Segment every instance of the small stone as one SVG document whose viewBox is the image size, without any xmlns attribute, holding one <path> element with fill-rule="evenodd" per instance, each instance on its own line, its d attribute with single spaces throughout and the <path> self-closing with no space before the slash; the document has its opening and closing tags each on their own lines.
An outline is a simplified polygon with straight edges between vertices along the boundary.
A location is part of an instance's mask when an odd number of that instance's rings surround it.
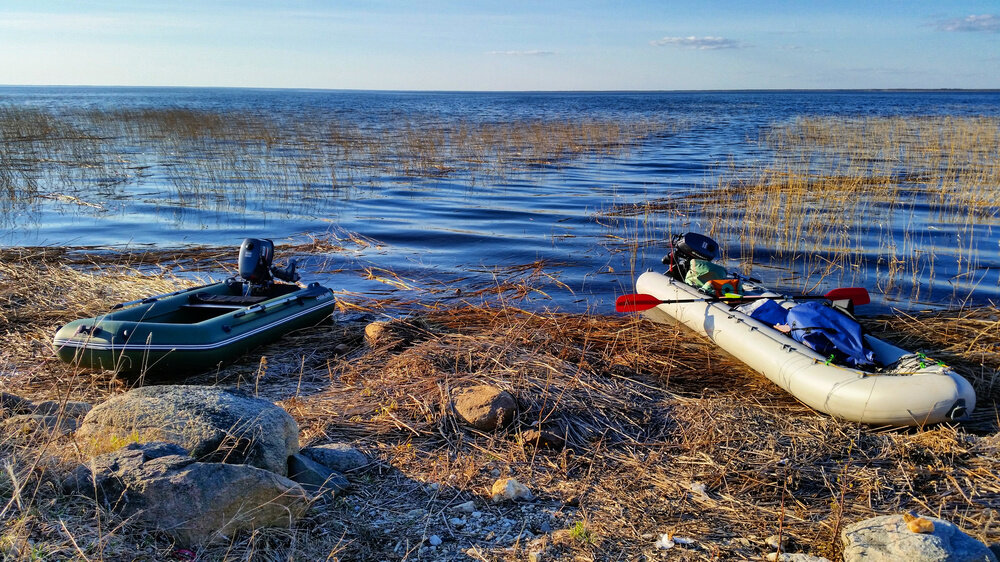
<svg viewBox="0 0 1000 562">
<path fill-rule="evenodd" d="M 565 441 L 562 436 L 552 431 L 545 429 L 540 430 L 536 429 L 530 429 L 522 433 L 523 444 L 555 451 L 561 451 L 565 446 Z"/>
<path fill-rule="evenodd" d="M 334 352 L 339 355 L 343 355 L 348 353 L 352 348 L 346 344 L 341 343 L 334 347 Z"/>
<path fill-rule="evenodd" d="M 449 524 L 457 528 L 463 528 L 466 524 L 466 520 L 458 517 L 453 517 L 448 520 Z"/>
<path fill-rule="evenodd" d="M 437 535 L 431 535 L 428 539 L 429 544 L 432 546 L 440 546 L 443 542 L 441 538 Z"/>
<path fill-rule="evenodd" d="M 92 409 L 92 405 L 86 402 L 76 401 L 67 401 L 64 403 L 61 401 L 45 401 L 35 405 L 34 410 L 34 414 L 47 415 L 62 415 L 71 418 L 80 418 L 86 415 Z"/>
<path fill-rule="evenodd" d="M 32 402 L 16 395 L 4 392 L 0 392 L 0 411 L 4 410 L 8 410 L 14 414 L 27 414 L 32 413 L 34 406 Z"/>
<path fill-rule="evenodd" d="M 406 518 L 411 519 L 417 519 L 422 518 L 428 514 L 427 510 L 420 508 L 416 508 L 411 510 L 406 513 Z"/>
<path fill-rule="evenodd" d="M 482 512 L 478 511 L 474 511 L 471 513 L 471 517 L 476 518 L 478 518 L 477 519 L 482 517 Z"/>
<path fill-rule="evenodd" d="M 539 526 L 538 528 L 539 532 L 544 533 L 550 533 L 552 530 L 552 528 L 549 522 L 550 521 L 543 521 Z"/>
<path fill-rule="evenodd" d="M 299 484 L 307 491 L 316 495 L 322 495 L 332 499 L 346 491 L 350 486 L 350 482 L 341 474 L 300 454 L 296 454 L 289 457 L 288 466 L 288 474 L 290 479 Z"/>
<path fill-rule="evenodd" d="M 336 471 L 343 473 L 348 473 L 361 470 L 370 464 L 370 460 L 366 454 L 349 445 L 341 443 L 330 443 L 303 448 L 301 454 Z"/>
<path fill-rule="evenodd" d="M 375 347 L 384 333 L 388 323 L 384 321 L 376 321 L 370 323 L 365 327 L 364 334 L 365 342 L 371 347 Z"/>
<path fill-rule="evenodd" d="M 532 500 L 533 496 L 529 489 L 515 479 L 512 478 L 498 479 L 492 486 L 491 491 L 492 500 L 496 502 L 504 500 L 510 500 L 514 501 L 521 500 Z"/>
<path fill-rule="evenodd" d="M 786 537 L 782 536 L 779 541 L 778 535 L 771 535 L 765 539 L 765 544 L 772 549 L 776 549 L 781 548 L 783 551 L 786 546 L 787 542 Z"/>
<path fill-rule="evenodd" d="M 793 554 L 772 552 L 765 555 L 765 559 L 771 562 L 831 562 L 829 559 L 800 553 L 791 553 Z"/>
<path fill-rule="evenodd" d="M 501 475 L 501 471 L 499 469 L 495 468 L 494 467 L 491 471 L 491 473 L 494 477 L 498 477 Z"/>
<path fill-rule="evenodd" d="M 458 505 L 457 505 L 452 508 L 453 510 L 458 512 L 471 514 L 476 511 L 476 505 L 474 501 L 471 500 Z"/>
<path fill-rule="evenodd" d="M 513 395 L 508 392 L 489 385 L 478 385 L 455 390 L 452 402 L 453 409 L 459 418 L 468 425 L 483 431 L 494 431 L 507 426 L 512 422 L 517 410 L 517 402 Z"/>
</svg>

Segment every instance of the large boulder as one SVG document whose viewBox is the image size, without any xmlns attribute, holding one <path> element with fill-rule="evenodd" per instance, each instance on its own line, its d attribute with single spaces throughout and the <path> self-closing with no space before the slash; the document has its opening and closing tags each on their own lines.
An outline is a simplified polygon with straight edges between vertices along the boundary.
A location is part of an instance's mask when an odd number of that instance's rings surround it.
<svg viewBox="0 0 1000 562">
<path fill-rule="evenodd" d="M 78 467 L 63 484 L 66 491 L 93 497 L 122 515 L 170 534 L 184 545 L 203 544 L 239 531 L 265 527 L 288 527 L 307 510 L 309 501 L 305 490 L 290 480 L 269 471 L 246 465 L 196 462 L 178 445 L 160 442 L 133 443 L 117 451 L 98 456 L 89 464 Z"/>
<path fill-rule="evenodd" d="M 901 514 L 870 518 L 846 527 L 842 532 L 844 562 L 894 562 L 898 561 L 917 562 L 998 562 L 985 544 L 968 536 L 950 522 L 931 517 L 923 517 L 933 523 L 933 532 L 921 533 L 912 531 Z"/>
<path fill-rule="evenodd" d="M 117 442 L 163 441 L 177 444 L 187 449 L 196 461 L 246 464 L 267 470 L 283 476 L 287 474 L 287 458 L 298 452 L 298 425 L 286 411 L 268 401 L 240 395 L 215 387 L 168 385 L 139 387 L 94 407 L 85 417 L 76 434 L 78 441 L 87 440 L 98 450 L 114 447 Z"/>
<path fill-rule="evenodd" d="M 460 419 L 472 427 L 484 431 L 493 431 L 507 426 L 512 422 L 517 410 L 517 401 L 511 393 L 489 385 L 478 385 L 459 389 L 454 392 L 452 404 L 455 412 Z"/>
</svg>

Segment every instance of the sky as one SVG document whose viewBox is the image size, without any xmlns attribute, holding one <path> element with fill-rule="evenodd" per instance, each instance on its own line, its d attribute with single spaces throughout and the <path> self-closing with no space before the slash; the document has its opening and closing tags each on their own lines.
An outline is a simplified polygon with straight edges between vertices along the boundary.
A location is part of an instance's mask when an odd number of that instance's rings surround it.
<svg viewBox="0 0 1000 562">
<path fill-rule="evenodd" d="M 950 88 L 1000 88 L 1000 0 L 912 1 L 882 0 L 597 1 L 579 0 L 262 1 L 0 0 L 0 85 L 40 85 L 176 86 L 459 91 Z"/>
</svg>

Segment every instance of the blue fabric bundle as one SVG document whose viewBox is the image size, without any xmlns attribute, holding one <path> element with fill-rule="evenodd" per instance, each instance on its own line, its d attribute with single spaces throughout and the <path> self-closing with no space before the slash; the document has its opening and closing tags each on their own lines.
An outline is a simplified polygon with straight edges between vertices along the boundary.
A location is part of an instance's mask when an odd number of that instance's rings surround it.
<svg viewBox="0 0 1000 562">
<path fill-rule="evenodd" d="M 791 328 L 791 336 L 823 355 L 832 356 L 835 362 L 856 368 L 874 367 L 874 353 L 864 345 L 861 327 L 855 320 L 825 304 L 817 302 L 805 302 L 788 310 L 787 322 Z"/>
</svg>

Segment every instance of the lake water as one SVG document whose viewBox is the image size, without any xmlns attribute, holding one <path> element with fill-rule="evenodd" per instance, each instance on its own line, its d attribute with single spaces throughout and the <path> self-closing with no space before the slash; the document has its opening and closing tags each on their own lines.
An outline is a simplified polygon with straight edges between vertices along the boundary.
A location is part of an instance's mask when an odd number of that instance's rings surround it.
<svg viewBox="0 0 1000 562">
<path fill-rule="evenodd" d="M 210 89 L 5 87 L 0 88 L 0 107 L 37 108 L 59 115 L 90 109 L 101 110 L 182 108 L 272 115 L 280 123 L 294 123 L 299 116 L 326 115 L 370 132 L 407 115 L 424 123 L 465 121 L 473 123 L 586 118 L 622 121 L 671 120 L 678 128 L 652 135 L 625 153 L 572 158 L 495 177 L 411 177 L 392 174 L 369 176 L 355 185 L 342 178 L 337 187 L 283 180 L 280 190 L 264 183 L 253 189 L 216 186 L 193 195 L 178 187 L 177 168 L 189 154 L 151 155 L 144 146 L 118 146 L 138 171 L 121 181 L 77 183 L 42 178 L 31 198 L 6 198 L 0 233 L 0 246 L 91 246 L 139 249 L 213 245 L 236 247 L 244 237 L 295 238 L 356 233 L 370 244 L 343 243 L 350 251 L 303 257 L 304 281 L 319 281 L 343 292 L 382 297 L 391 294 L 410 299 L 454 301 L 491 287 L 505 286 L 518 306 L 611 313 L 616 296 L 630 291 L 637 272 L 660 266 L 669 233 L 708 229 L 697 214 L 669 213 L 632 217 L 607 216 L 610 209 L 710 190 L 727 167 L 768 161 L 773 155 L 758 139 L 765 128 L 804 116 L 864 117 L 910 115 L 1000 116 L 1000 92 L 731 92 L 655 93 L 431 93 Z M 985 303 L 1000 298 L 1000 217 L 994 205 L 966 221 L 934 215 L 885 222 L 879 234 L 863 233 L 855 244 L 874 264 L 883 248 L 886 229 L 942 255 L 931 272 L 914 273 L 899 289 L 881 296 L 878 269 L 863 267 L 818 282 L 817 292 L 845 283 L 869 286 L 878 305 L 870 310 Z M 766 247 L 756 247 L 754 272 L 767 282 L 795 290 L 796 259 Z M 949 265 L 951 248 L 961 248 L 967 262 Z M 253 153 L 222 166 L 255 166 Z M 734 246 L 726 255 L 741 255 Z"/>
</svg>

